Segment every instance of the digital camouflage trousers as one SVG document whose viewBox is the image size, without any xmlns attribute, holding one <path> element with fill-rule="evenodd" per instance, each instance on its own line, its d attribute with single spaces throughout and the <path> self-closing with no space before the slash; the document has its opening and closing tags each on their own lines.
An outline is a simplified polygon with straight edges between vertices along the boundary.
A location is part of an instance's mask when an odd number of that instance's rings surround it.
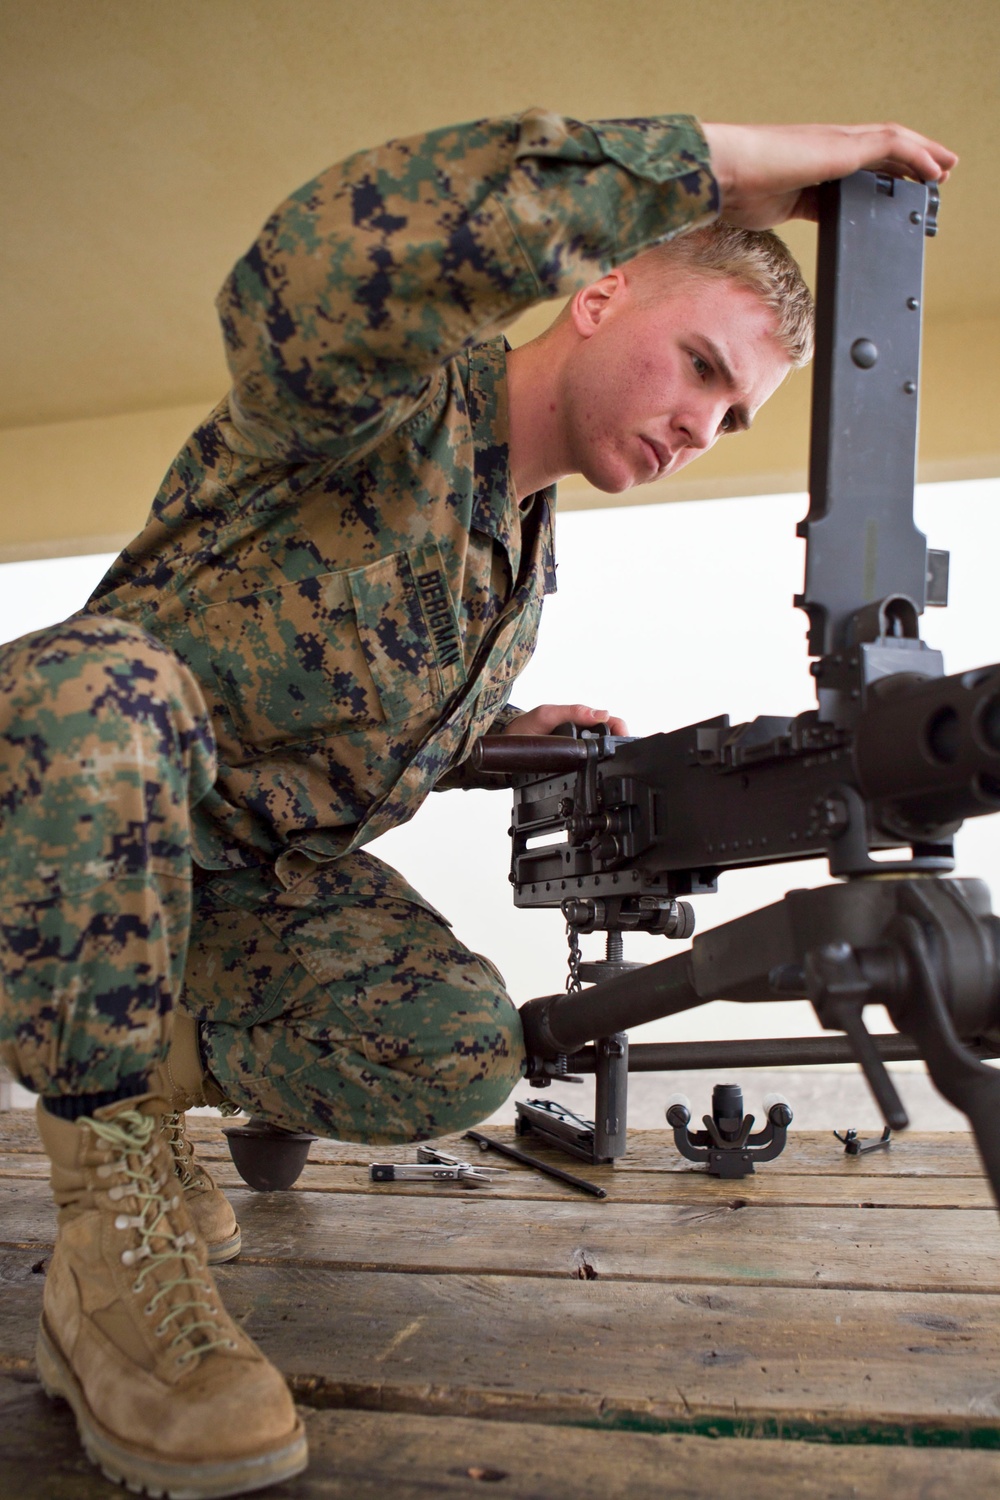
<svg viewBox="0 0 1000 1500">
<path fill-rule="evenodd" d="M 519 1017 L 494 966 L 459 943 L 446 921 L 391 868 L 364 851 L 318 866 L 313 876 L 287 892 L 269 867 L 212 873 L 193 865 L 190 810 L 214 782 L 215 744 L 198 685 L 179 659 L 139 627 L 113 618 L 76 617 L 0 648 L 0 1055 L 24 1085 L 42 1094 L 101 1093 L 139 1087 L 168 1048 L 172 1007 L 181 1005 L 198 1017 L 205 1068 L 228 1101 L 280 1124 L 342 1139 L 389 1143 L 431 1137 L 470 1126 L 500 1106 L 522 1074 L 523 1046 Z"/>
</svg>

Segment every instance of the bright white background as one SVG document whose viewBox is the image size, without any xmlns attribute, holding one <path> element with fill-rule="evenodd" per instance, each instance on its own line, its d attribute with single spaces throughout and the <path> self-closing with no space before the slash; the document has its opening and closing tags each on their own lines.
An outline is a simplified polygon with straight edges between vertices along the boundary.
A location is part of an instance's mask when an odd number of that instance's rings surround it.
<svg viewBox="0 0 1000 1500">
<path fill-rule="evenodd" d="M 802 581 L 803 552 L 794 527 L 807 508 L 805 496 L 782 496 L 565 513 L 558 520 L 559 593 L 546 603 L 539 648 L 516 688 L 516 703 L 584 701 L 624 715 L 632 733 L 646 734 L 727 712 L 735 724 L 758 714 L 793 714 L 814 705 L 805 649 L 805 616 L 790 604 Z M 499 964 L 516 1002 L 563 987 L 567 949 L 558 912 L 515 912 L 507 883 L 509 796 L 503 792 L 433 794 L 413 822 L 372 845 L 452 920 L 461 938 Z M 949 673 L 1000 660 L 1000 614 L 996 609 L 996 563 L 1000 553 L 1000 480 L 921 487 L 915 514 L 931 545 L 952 550 L 951 607 L 926 614 L 922 631 L 930 644 L 943 650 Z M 58 619 L 78 608 L 112 559 L 87 557 L 0 566 L 0 641 Z M 801 1034 L 817 1029 L 808 1004 L 747 1007 L 718 1004 L 635 1031 L 635 1039 Z M 823 883 L 826 866 L 814 863 L 723 875 L 718 895 L 694 898 L 700 930 L 778 898 L 788 887 Z M 1000 820 L 972 820 L 959 835 L 960 874 L 980 875 L 1000 891 Z M 654 960 L 678 947 L 641 934 L 626 940 L 626 957 Z M 585 952 L 599 953 L 601 938 L 584 939 Z"/>
</svg>

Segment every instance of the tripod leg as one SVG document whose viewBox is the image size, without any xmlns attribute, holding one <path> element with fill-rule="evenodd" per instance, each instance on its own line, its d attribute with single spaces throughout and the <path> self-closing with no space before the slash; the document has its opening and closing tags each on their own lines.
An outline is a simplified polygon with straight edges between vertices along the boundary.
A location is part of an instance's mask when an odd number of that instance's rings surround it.
<svg viewBox="0 0 1000 1500">
<path fill-rule="evenodd" d="M 611 1161 L 625 1154 L 627 1141 L 628 1039 L 626 1031 L 597 1039 L 594 1156 L 596 1161 Z"/>
<path fill-rule="evenodd" d="M 964 1047 L 955 1032 L 921 924 L 914 916 L 900 916 L 897 925 L 898 939 L 906 955 L 912 981 L 921 1003 L 908 1007 L 905 1025 L 918 1042 L 933 1081 L 942 1095 L 969 1118 L 987 1177 L 1000 1208 L 1000 1072 L 977 1059 Z"/>
</svg>

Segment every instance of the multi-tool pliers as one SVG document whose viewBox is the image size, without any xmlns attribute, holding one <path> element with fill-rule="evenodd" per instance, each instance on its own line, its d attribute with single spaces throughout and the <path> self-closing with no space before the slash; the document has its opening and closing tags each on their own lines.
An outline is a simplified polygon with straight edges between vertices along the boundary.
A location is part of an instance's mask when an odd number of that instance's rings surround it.
<svg viewBox="0 0 1000 1500">
<path fill-rule="evenodd" d="M 505 1173 L 508 1169 L 472 1163 L 428 1145 L 420 1145 L 417 1149 L 417 1163 L 372 1163 L 368 1175 L 372 1182 L 382 1183 L 398 1181 L 407 1182 L 417 1181 L 456 1182 L 467 1188 L 490 1185 L 494 1176 Z"/>
</svg>

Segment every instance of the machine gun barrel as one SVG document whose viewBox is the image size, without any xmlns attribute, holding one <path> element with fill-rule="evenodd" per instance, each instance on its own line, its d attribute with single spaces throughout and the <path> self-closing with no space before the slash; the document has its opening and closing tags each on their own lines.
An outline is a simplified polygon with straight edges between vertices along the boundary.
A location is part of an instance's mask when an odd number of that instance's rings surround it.
<svg viewBox="0 0 1000 1500">
<path fill-rule="evenodd" d="M 881 819 L 904 834 L 1000 810 L 1000 664 L 935 680 L 914 680 L 901 673 L 874 684 L 854 735 L 853 757 L 859 787 L 867 800 L 879 805 Z"/>
</svg>

